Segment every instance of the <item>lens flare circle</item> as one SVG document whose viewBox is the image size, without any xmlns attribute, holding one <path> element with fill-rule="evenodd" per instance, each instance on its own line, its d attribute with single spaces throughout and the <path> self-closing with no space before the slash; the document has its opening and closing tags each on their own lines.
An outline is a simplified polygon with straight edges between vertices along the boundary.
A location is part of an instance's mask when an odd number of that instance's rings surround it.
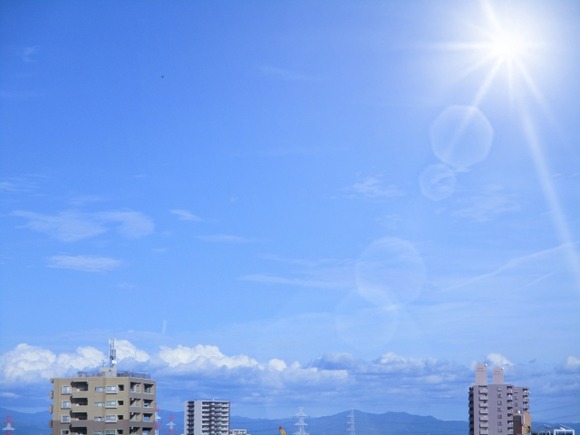
<svg viewBox="0 0 580 435">
<path fill-rule="evenodd" d="M 491 147 L 493 139 L 493 128 L 485 115 L 475 106 L 467 106 L 455 105 L 447 108 L 435 119 L 431 127 L 431 143 L 433 152 L 439 160 L 457 171 L 466 171 L 473 165 L 486 159 Z"/>
<path fill-rule="evenodd" d="M 409 304 L 418 298 L 422 291 L 426 276 L 426 269 L 422 257 L 412 243 L 398 238 L 385 237 L 376 240 L 367 247 L 358 259 L 355 272 L 358 294 L 376 307 L 389 310 Z"/>
</svg>

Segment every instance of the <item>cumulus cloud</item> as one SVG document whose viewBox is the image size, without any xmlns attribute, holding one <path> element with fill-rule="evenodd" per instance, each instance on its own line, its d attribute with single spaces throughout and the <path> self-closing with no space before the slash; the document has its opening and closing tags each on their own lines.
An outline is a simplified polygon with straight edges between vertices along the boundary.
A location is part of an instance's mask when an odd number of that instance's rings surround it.
<svg viewBox="0 0 580 435">
<path fill-rule="evenodd" d="M 26 382 L 35 382 L 42 379 L 49 379 L 52 377 L 63 376 L 71 373 L 71 371 L 88 369 L 98 367 L 104 359 L 104 355 L 96 349 L 91 347 L 78 347 L 74 353 L 67 353 L 57 354 L 47 349 L 22 343 L 16 346 L 16 348 L 8 352 L 0 357 L 0 370 L 1 376 L 0 383 Z"/>
<path fill-rule="evenodd" d="M 504 356 L 498 353 L 491 353 L 487 355 L 486 359 L 491 365 L 504 368 L 509 367 L 513 367 L 514 365 L 511 361 Z"/>
<path fill-rule="evenodd" d="M 205 345 L 197 345 L 193 347 L 188 347 L 180 345 L 175 348 L 162 347 L 159 353 L 159 357 L 163 361 L 170 367 L 178 367 L 187 368 L 193 371 L 209 368 L 222 367 L 228 368 L 247 367 L 256 367 L 259 365 L 257 361 L 244 355 L 229 357 L 223 354 L 217 346 Z"/>
<path fill-rule="evenodd" d="M 371 361 L 360 360 L 348 353 L 330 353 L 314 359 L 306 365 L 275 358 L 262 362 L 247 355 L 227 355 L 214 345 L 199 344 L 194 346 L 181 345 L 160 347 L 156 352 L 147 352 L 129 341 L 122 339 L 115 342 L 119 370 L 128 369 L 151 374 L 158 383 L 158 400 L 170 409 L 179 409 L 184 400 L 190 400 L 192 391 L 201 397 L 224 397 L 236 404 L 236 412 L 248 416 L 268 408 L 291 412 L 306 403 L 328 412 L 329 407 L 337 412 L 356 406 L 369 412 L 384 412 L 388 410 L 401 410 L 420 413 L 425 403 L 436 403 L 463 409 L 465 404 L 465 390 L 473 381 L 473 369 L 442 360 L 426 357 L 411 357 L 389 352 Z M 78 371 L 95 371 L 107 361 L 105 355 L 96 348 L 85 346 L 59 354 L 48 349 L 26 344 L 20 344 L 0 357 L 0 407 L 5 400 L 14 406 L 19 401 L 30 401 L 32 389 L 46 391 L 50 377 L 73 376 Z M 546 382 L 547 376 L 552 376 L 556 371 L 528 374 L 530 378 L 551 395 L 565 390 L 568 395 L 579 394 L 579 384 L 569 381 L 576 378 L 580 364 L 580 358 L 572 356 L 565 361 L 569 371 L 561 370 L 557 382 Z M 494 353 L 487 356 L 487 361 L 501 364 L 513 364 L 504 356 Z M 522 376 L 526 366 L 518 365 L 518 373 Z M 540 389 L 537 385 L 532 384 L 529 388 Z"/>
<path fill-rule="evenodd" d="M 150 355 L 146 352 L 137 348 L 136 346 L 127 340 L 115 340 L 115 345 L 117 360 L 132 359 L 138 362 L 146 362 L 150 360 Z"/>
<path fill-rule="evenodd" d="M 92 256 L 76 255 L 78 256 L 62 255 L 57 255 L 49 258 L 48 263 L 48 267 L 55 268 L 68 269 L 86 272 L 104 272 L 116 269 L 122 265 L 121 261 L 116 259 L 107 257 Z"/>
<path fill-rule="evenodd" d="M 123 237 L 131 239 L 144 237 L 153 232 L 154 224 L 149 218 L 139 212 L 131 211 L 110 211 L 94 213 L 84 213 L 73 210 L 64 211 L 54 215 L 44 214 L 21 210 L 11 212 L 12 216 L 23 218 L 27 221 L 22 227 L 45 234 L 59 241 L 69 243 L 96 237 L 109 231 L 114 230 Z"/>
</svg>

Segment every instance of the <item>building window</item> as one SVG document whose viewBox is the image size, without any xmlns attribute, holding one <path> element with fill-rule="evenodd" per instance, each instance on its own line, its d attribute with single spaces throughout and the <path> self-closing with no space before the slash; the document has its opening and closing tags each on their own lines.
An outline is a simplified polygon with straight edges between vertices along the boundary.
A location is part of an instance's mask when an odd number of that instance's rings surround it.
<svg viewBox="0 0 580 435">
<path fill-rule="evenodd" d="M 71 394 L 71 386 L 69 385 L 62 385 L 61 388 L 61 394 Z"/>
<path fill-rule="evenodd" d="M 67 400 L 63 400 L 62 402 L 61 400 L 61 409 L 70 409 L 71 407 L 71 402 Z"/>
<path fill-rule="evenodd" d="M 116 435 L 116 430 L 114 429 L 109 429 L 105 430 L 105 435 Z"/>
<path fill-rule="evenodd" d="M 95 388 L 95 392 L 101 392 L 101 393 L 105 391 L 104 387 L 100 386 L 96 387 Z"/>
<path fill-rule="evenodd" d="M 62 415 L 61 418 L 61 422 L 64 423 L 68 423 L 72 420 L 71 419 L 70 415 Z"/>
<path fill-rule="evenodd" d="M 106 415 L 105 418 L 105 422 L 117 422 L 117 416 L 115 415 Z"/>
<path fill-rule="evenodd" d="M 61 429 L 60 434 L 61 435 L 69 435 L 70 433 L 71 432 L 67 429 Z"/>
<path fill-rule="evenodd" d="M 95 407 L 104 407 L 104 402 L 100 401 L 96 402 L 95 403 Z"/>
<path fill-rule="evenodd" d="M 105 388 L 105 392 L 108 393 L 117 393 L 117 387 L 115 386 L 106 386 Z"/>
<path fill-rule="evenodd" d="M 97 431 L 93 432 L 93 435 L 102 435 L 102 432 L 100 431 Z"/>
<path fill-rule="evenodd" d="M 113 401 L 115 400 L 111 401 L 106 401 L 105 403 L 105 407 L 108 408 L 117 408 L 117 401 Z"/>
</svg>

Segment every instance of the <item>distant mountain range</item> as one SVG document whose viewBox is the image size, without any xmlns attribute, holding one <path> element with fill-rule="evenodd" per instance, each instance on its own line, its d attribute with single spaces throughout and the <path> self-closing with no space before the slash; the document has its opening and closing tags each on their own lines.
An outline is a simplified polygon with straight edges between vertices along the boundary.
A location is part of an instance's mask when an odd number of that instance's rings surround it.
<svg viewBox="0 0 580 435">
<path fill-rule="evenodd" d="M 381 414 L 373 414 L 360 411 L 354 411 L 354 423 L 356 435 L 420 435 L 441 435 L 468 434 L 468 423 L 464 421 L 444 421 L 428 416 L 419 416 L 401 412 L 388 412 Z M 5 416 L 11 416 L 15 430 L 13 435 L 47 435 L 51 433 L 49 423 L 51 416 L 49 412 L 31 413 L 22 413 L 0 408 L 0 421 L 4 422 Z M 247 429 L 251 435 L 278 435 L 278 427 L 283 426 L 289 435 L 297 431 L 296 423 L 297 419 L 293 417 L 275 420 L 267 419 L 257 419 L 231 416 L 231 428 Z M 351 410 L 329 416 L 306 418 L 306 431 L 311 435 L 348 435 L 348 423 Z M 183 412 L 162 411 L 160 413 L 162 418 L 160 422 L 160 435 L 169 435 L 169 429 L 167 424 L 172 416 L 175 424 L 174 434 L 179 435 L 183 433 Z M 573 428 L 580 434 L 580 423 L 563 423 Z M 534 423 L 534 428 L 539 427 L 545 423 Z"/>
</svg>

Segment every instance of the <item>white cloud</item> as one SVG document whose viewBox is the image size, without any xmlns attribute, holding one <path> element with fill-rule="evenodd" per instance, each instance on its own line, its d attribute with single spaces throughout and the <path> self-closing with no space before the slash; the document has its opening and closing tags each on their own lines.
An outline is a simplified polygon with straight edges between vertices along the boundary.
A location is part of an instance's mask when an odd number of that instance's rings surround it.
<svg viewBox="0 0 580 435">
<path fill-rule="evenodd" d="M 149 218 L 139 212 L 129 211 L 109 211 L 95 214 L 96 218 L 106 224 L 109 223 L 117 224 L 116 229 L 118 233 L 127 238 L 132 239 L 144 237 L 152 233 L 154 229 L 154 224 Z"/>
<path fill-rule="evenodd" d="M 491 353 L 487 355 L 486 360 L 491 363 L 491 365 L 504 368 L 509 367 L 513 367 L 514 365 L 511 361 L 504 356 L 498 353 Z"/>
<path fill-rule="evenodd" d="M 133 344 L 127 340 L 115 340 L 115 345 L 117 360 L 121 361 L 125 359 L 133 359 L 139 362 L 146 362 L 150 360 L 150 357 L 148 353 L 144 351 L 139 349 Z"/>
<path fill-rule="evenodd" d="M 106 227 L 100 222 L 96 221 L 89 216 L 69 211 L 62 212 L 57 215 L 44 215 L 37 213 L 19 210 L 12 213 L 13 216 L 21 217 L 29 220 L 23 227 L 46 234 L 55 239 L 65 242 L 75 242 L 80 240 L 94 237 L 106 232 Z"/>
<path fill-rule="evenodd" d="M 284 361 L 280 359 L 271 359 L 268 363 L 268 368 L 275 371 L 280 371 L 278 372 L 284 371 L 288 367 L 285 361 Z"/>
<path fill-rule="evenodd" d="M 122 261 L 112 258 L 106 257 L 92 256 L 76 255 L 78 256 L 62 255 L 57 255 L 49 258 L 48 265 L 52 268 L 68 269 L 86 272 L 104 272 L 113 270 L 118 268 L 122 265 Z"/>
<path fill-rule="evenodd" d="M 465 390 L 473 381 L 473 369 L 428 357 L 410 357 L 388 352 L 371 362 L 358 359 L 347 353 L 326 354 L 306 365 L 273 357 L 264 363 L 246 355 L 226 355 L 216 346 L 208 345 L 161 347 L 154 356 L 125 339 L 115 342 L 120 370 L 128 368 L 151 374 L 158 383 L 158 401 L 178 403 L 190 398 L 192 390 L 203 396 L 218 397 L 227 391 L 227 398 L 236 404 L 238 412 L 250 414 L 266 407 L 289 410 L 303 405 L 307 397 L 320 400 L 309 400 L 309 404 L 328 413 L 329 407 L 324 405 L 330 403 L 336 412 L 356 406 L 369 412 L 396 410 L 419 413 L 426 401 L 441 403 L 448 407 L 464 409 L 465 401 Z M 77 371 L 95 371 L 106 362 L 105 355 L 96 348 L 85 346 L 72 351 L 59 354 L 47 349 L 26 344 L 20 344 L 0 357 L 0 407 L 3 400 L 13 403 L 29 400 L 33 389 L 46 391 L 50 377 L 74 376 Z M 518 377 L 531 380 L 524 383 L 538 394 L 578 394 L 579 383 L 569 382 L 576 377 L 580 359 L 572 356 L 567 361 L 570 371 L 554 369 L 541 372 L 526 365 L 518 365 Z M 514 364 L 501 354 L 489 354 L 488 361 L 500 364 Z"/>
<path fill-rule="evenodd" d="M 372 200 L 384 200 L 392 198 L 404 196 L 405 194 L 399 187 L 393 184 L 384 184 L 380 176 L 369 176 L 362 181 L 355 183 L 346 190 L 354 196 Z"/>
<path fill-rule="evenodd" d="M 179 367 L 186 367 L 193 371 L 215 367 L 235 368 L 240 367 L 256 367 L 259 365 L 257 361 L 244 355 L 229 357 L 223 354 L 217 346 L 205 345 L 197 345 L 193 347 L 188 347 L 180 345 L 175 348 L 162 347 L 158 355 L 160 359 L 172 368 Z"/>
<path fill-rule="evenodd" d="M 563 367 L 565 371 L 572 372 L 580 372 L 580 358 L 573 356 L 568 356 L 565 362 Z"/>
<path fill-rule="evenodd" d="M 104 355 L 96 349 L 91 347 L 78 347 L 74 353 L 63 353 L 58 355 L 47 349 L 22 343 L 18 345 L 13 349 L 0 357 L 0 371 L 1 375 L 0 384 L 19 382 L 27 383 L 58 376 L 63 376 L 72 371 L 96 368 L 101 364 L 104 359 Z"/>
<path fill-rule="evenodd" d="M 194 214 L 187 210 L 181 209 L 172 209 L 171 208 L 170 213 L 174 214 L 178 219 L 186 221 L 198 222 L 202 222 L 203 220 L 198 216 Z"/>
<path fill-rule="evenodd" d="M 131 211 L 110 211 L 94 213 L 84 213 L 72 210 L 63 211 L 55 215 L 42 214 L 23 210 L 12 211 L 12 216 L 20 217 L 28 220 L 23 227 L 46 234 L 50 237 L 63 242 L 74 242 L 95 237 L 114 229 L 123 237 L 132 239 L 146 236 L 153 232 L 154 224 L 149 218 L 139 212 Z"/>
<path fill-rule="evenodd" d="M 438 367 L 439 363 L 435 359 L 427 358 L 421 358 L 403 357 L 391 352 L 382 355 L 376 362 L 379 369 L 384 372 L 396 372 L 401 373 L 418 372 L 422 372 L 430 368 Z"/>
</svg>

